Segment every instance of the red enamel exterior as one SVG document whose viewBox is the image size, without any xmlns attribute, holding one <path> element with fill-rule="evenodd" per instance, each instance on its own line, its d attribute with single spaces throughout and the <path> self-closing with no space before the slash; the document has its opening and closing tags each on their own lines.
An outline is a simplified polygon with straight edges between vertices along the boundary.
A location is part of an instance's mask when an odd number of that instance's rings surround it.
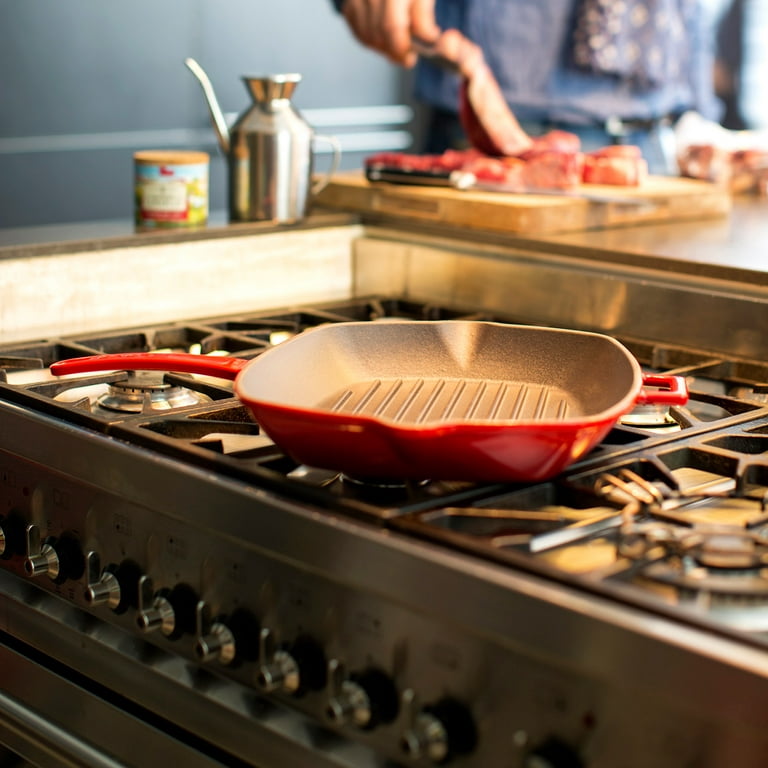
<svg viewBox="0 0 768 768">
<path fill-rule="evenodd" d="M 398 321 L 330 324 L 306 331 L 250 360 L 190 355 L 139 354 L 103 355 L 55 363 L 50 369 L 57 375 L 110 369 L 150 369 L 199 373 L 235 379 L 235 392 L 272 440 L 298 463 L 338 470 L 360 478 L 398 478 L 480 481 L 540 481 L 554 476 L 585 455 L 603 439 L 620 417 L 639 403 L 681 404 L 688 400 L 684 380 L 673 376 L 644 376 L 632 354 L 613 338 L 596 333 L 475 321 Z M 573 416 L 554 418 L 528 416 L 522 419 L 426 418 L 423 423 L 403 421 L 374 414 L 337 411 L 328 405 L 336 391 L 363 381 L 394 377 L 410 378 L 443 376 L 452 380 L 459 376 L 476 381 L 522 380 L 534 387 L 556 386 L 572 403 Z M 644 384 L 663 389 L 643 390 Z"/>
</svg>

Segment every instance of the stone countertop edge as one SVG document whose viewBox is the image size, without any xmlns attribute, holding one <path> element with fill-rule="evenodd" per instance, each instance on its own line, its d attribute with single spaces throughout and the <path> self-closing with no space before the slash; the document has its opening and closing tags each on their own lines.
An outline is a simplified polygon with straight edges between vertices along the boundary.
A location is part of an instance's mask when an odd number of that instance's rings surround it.
<svg viewBox="0 0 768 768">
<path fill-rule="evenodd" d="M 54 225 L 44 228 L 50 235 L 46 241 L 21 241 L 4 244 L 0 228 L 0 260 L 123 248 L 150 245 L 179 243 L 250 236 L 257 234 L 292 231 L 359 223 L 361 217 L 347 212 L 329 212 L 323 211 L 309 216 L 302 221 L 294 224 L 281 224 L 270 222 L 224 223 L 188 229 L 179 228 L 138 230 L 132 229 L 130 222 L 90 222 L 79 225 L 63 225 L 58 228 Z M 63 237 L 56 233 L 65 231 L 72 234 Z M 35 233 L 35 228 L 29 228 L 29 234 Z"/>
</svg>

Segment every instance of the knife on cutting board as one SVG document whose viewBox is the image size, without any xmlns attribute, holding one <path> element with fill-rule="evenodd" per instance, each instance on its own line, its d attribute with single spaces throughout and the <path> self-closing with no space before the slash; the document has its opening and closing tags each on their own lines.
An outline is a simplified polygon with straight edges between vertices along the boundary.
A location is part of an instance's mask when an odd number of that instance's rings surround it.
<svg viewBox="0 0 768 768">
<path fill-rule="evenodd" d="M 531 194 L 564 197 L 584 200 L 596 203 L 630 206 L 637 208 L 654 208 L 658 205 L 651 200 L 628 196 L 601 193 L 582 189 L 551 189 L 511 186 L 498 182 L 479 181 L 474 173 L 462 171 L 421 171 L 371 165 L 365 169 L 366 178 L 372 182 L 383 182 L 423 186 L 434 186 L 466 191 L 476 191 L 524 195 Z"/>
</svg>

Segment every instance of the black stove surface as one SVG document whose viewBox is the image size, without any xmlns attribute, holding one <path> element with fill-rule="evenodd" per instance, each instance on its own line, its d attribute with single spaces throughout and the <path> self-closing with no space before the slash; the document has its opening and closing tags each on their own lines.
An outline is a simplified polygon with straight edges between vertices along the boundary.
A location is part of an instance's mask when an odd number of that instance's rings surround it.
<svg viewBox="0 0 768 768">
<path fill-rule="evenodd" d="M 329 470 L 299 465 L 272 442 L 233 394 L 230 382 L 180 374 L 134 374 L 118 371 L 59 380 L 47 370 L 52 362 L 73 356 L 121 352 L 180 351 L 251 358 L 299 332 L 324 323 L 388 319 L 478 319 L 518 323 L 520 319 L 398 299 L 370 298 L 338 303 L 76 336 L 0 347 L 0 418 L 4 402 L 115 438 L 136 447 L 312 505 L 316 509 L 390 526 L 405 534 L 623 598 L 629 593 L 646 603 L 685 611 L 721 626 L 768 638 L 768 364 L 750 360 L 714 358 L 706 353 L 643 340 L 620 338 L 647 372 L 686 376 L 690 394 L 688 405 L 665 410 L 638 408 L 622 420 L 592 452 L 555 479 L 537 484 L 490 484 L 456 481 L 364 481 Z"/>
<path fill-rule="evenodd" d="M 497 495 L 505 486 L 457 481 L 406 481 L 368 482 L 332 471 L 297 464 L 274 444 L 233 395 L 231 382 L 200 376 L 155 373 L 111 372 L 61 379 L 50 375 L 49 364 L 66 358 L 105 353 L 169 351 L 250 358 L 304 330 L 326 323 L 404 318 L 412 320 L 476 319 L 519 323 L 521 319 L 402 299 L 374 297 L 329 304 L 158 325 L 151 327 L 83 334 L 0 347 L 0 405 L 5 401 L 115 437 L 174 458 L 339 511 L 380 521 L 410 513 Z M 632 452 L 655 450 L 670 443 L 685 443 L 699 433 L 735 427 L 768 414 L 768 366 L 748 361 L 715 359 L 694 351 L 629 339 L 621 339 L 647 372 L 684 375 L 689 381 L 689 405 L 664 412 L 640 408 L 614 427 L 601 444 L 553 484 L 560 489 L 571 489 L 569 477 Z M 747 437 L 733 437 L 729 446 L 748 451 Z"/>
</svg>

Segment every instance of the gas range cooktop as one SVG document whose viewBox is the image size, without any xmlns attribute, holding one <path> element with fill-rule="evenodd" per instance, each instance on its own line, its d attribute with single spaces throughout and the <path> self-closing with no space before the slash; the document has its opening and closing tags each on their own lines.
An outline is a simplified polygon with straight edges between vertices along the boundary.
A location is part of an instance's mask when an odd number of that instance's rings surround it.
<svg viewBox="0 0 768 768">
<path fill-rule="evenodd" d="M 235 584 L 251 578 L 235 574 L 242 556 L 192 554 L 194 535 L 176 535 L 158 499 L 158 532 L 137 510 L 102 509 L 89 490 L 106 471 L 115 490 L 145 483 L 152 489 L 184 482 L 191 472 L 214 486 L 230 483 L 244 494 L 269 494 L 257 503 L 297 509 L 314 517 L 382 532 L 439 559 L 441 551 L 537 579 L 596 601 L 633 609 L 757 648 L 768 646 L 768 362 L 728 358 L 641 339 L 619 338 L 647 372 L 685 376 L 691 396 L 686 406 L 639 407 L 621 419 L 597 448 L 557 478 L 536 484 L 497 484 L 424 480 L 366 481 L 294 462 L 271 441 L 222 380 L 183 374 L 115 371 L 56 379 L 47 368 L 60 359 L 101 353 L 177 351 L 248 358 L 320 324 L 350 321 L 474 319 L 521 323 L 522 319 L 397 298 L 369 298 L 0 346 L 0 467 L 6 472 L 0 522 L 4 567 L 87 610 L 103 612 L 165 648 L 178 649 L 180 635 L 191 637 L 185 654 L 221 673 L 297 704 L 296 693 L 314 673 L 309 705 L 303 697 L 298 708 L 337 730 L 351 727 L 369 745 L 406 764 L 425 765 L 452 759 L 483 766 L 483 725 L 468 680 L 427 684 L 441 706 L 418 709 L 412 688 L 395 692 L 400 674 L 389 647 L 375 665 L 369 664 L 383 642 L 376 612 L 356 614 L 355 651 L 348 651 L 337 626 L 326 643 L 312 618 L 300 621 L 282 603 L 306 600 L 310 590 L 303 582 L 275 604 L 272 597 L 233 599 L 210 560 Z M 82 466 L 63 505 L 55 501 L 58 487 L 6 431 L 25 416 L 25 441 L 54 428 L 95 444 L 106 464 Z M 519 729 L 517 751 L 545 759 L 552 747 L 530 746 L 532 727 Z M 145 476 L 129 477 L 119 458 L 125 451 L 149 462 Z M 374 721 L 399 730 L 396 740 L 370 736 Z M 215 509 L 199 523 L 205 541 L 215 537 Z M 374 690 L 390 703 L 391 713 L 376 712 Z M 347 673 L 345 653 L 367 671 Z M 147 536 L 146 544 L 137 545 L 130 528 Z M 249 660 L 259 669 L 256 682 L 247 670 Z M 485 736 L 498 750 L 501 734 Z M 322 662 L 298 663 L 302 655 Z M 383 678 L 365 677 L 371 667 Z M 291 536 L 309 536 L 297 526 Z M 370 648 L 359 639 L 368 633 Z"/>
<path fill-rule="evenodd" d="M 391 319 L 520 321 L 431 304 L 382 297 L 327 305 L 76 336 L 0 349 L 3 399 L 144 448 L 338 512 L 393 525 L 397 529 L 513 565 L 540 568 L 550 576 L 558 572 L 609 585 L 633 584 L 665 604 L 671 603 L 749 631 L 768 632 L 768 430 L 768 363 L 715 359 L 688 350 L 621 339 L 648 372 L 681 375 L 689 380 L 690 400 L 685 407 L 640 406 L 622 418 L 595 451 L 554 481 L 517 487 L 456 481 L 361 480 L 330 470 L 298 465 L 274 444 L 233 395 L 231 382 L 206 377 L 154 372 L 115 372 L 57 379 L 46 368 L 54 361 L 82 355 L 122 352 L 181 352 L 251 358 L 300 332 L 325 323 Z"/>
<path fill-rule="evenodd" d="M 494 486 L 458 481 L 359 480 L 330 470 L 298 465 L 277 448 L 232 393 L 232 383 L 211 377 L 155 372 L 125 371 L 57 378 L 47 368 L 53 362 L 76 356 L 130 352 L 178 352 L 251 358 L 301 332 L 324 323 L 402 319 L 417 320 L 485 320 L 520 323 L 519 319 L 406 300 L 375 297 L 339 303 L 90 334 L 0 347 L 0 396 L 8 401 L 155 450 L 183 462 L 207 466 L 216 471 L 322 503 L 333 509 L 383 520 L 422 509 L 497 492 Z M 671 346 L 620 338 L 648 372 L 687 376 L 691 399 L 685 407 L 639 406 L 622 418 L 598 448 L 577 466 L 598 466 L 621 455 L 672 442 L 686 442 L 701 433 L 758 419 L 768 404 L 768 364 L 718 359 Z M 711 456 L 732 456 L 717 460 L 724 484 L 735 490 L 736 453 L 761 454 L 759 426 L 752 443 L 739 436 L 708 443 Z M 689 450 L 693 465 L 686 474 L 715 481 L 720 474 L 697 468 L 700 462 L 712 462 Z M 676 492 L 680 478 L 665 477 L 667 494 Z M 661 471 L 654 461 L 654 474 Z"/>
</svg>

